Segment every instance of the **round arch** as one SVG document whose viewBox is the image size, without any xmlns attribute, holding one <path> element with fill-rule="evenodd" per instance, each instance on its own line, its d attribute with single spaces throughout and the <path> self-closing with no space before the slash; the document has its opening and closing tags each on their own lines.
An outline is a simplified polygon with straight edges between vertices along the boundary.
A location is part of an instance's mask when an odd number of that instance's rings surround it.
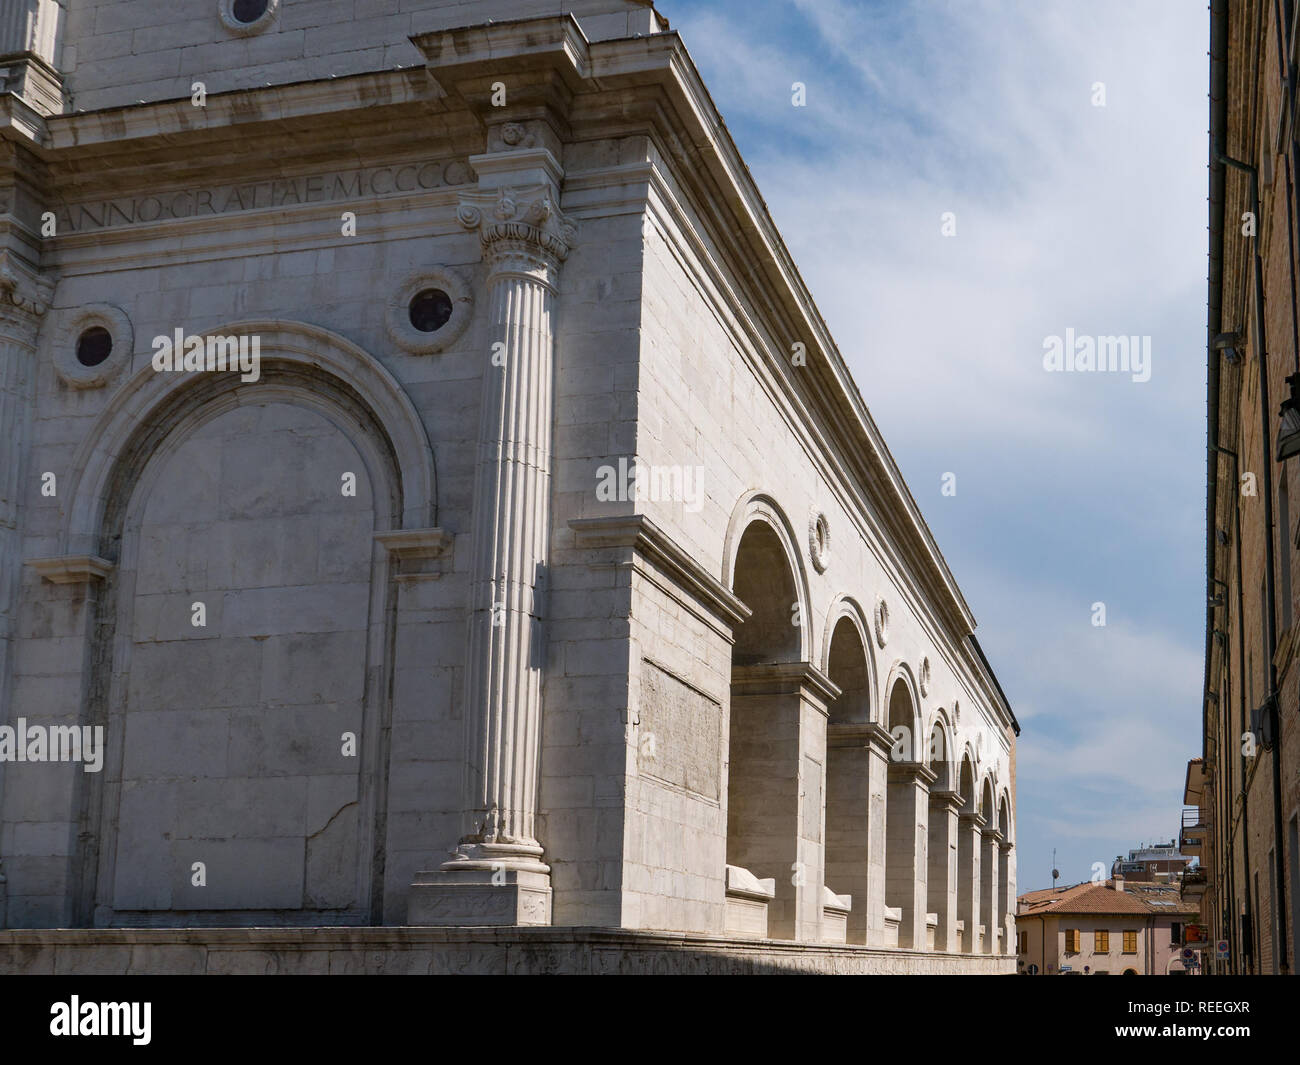
<svg viewBox="0 0 1300 1065">
<path fill-rule="evenodd" d="M 991 826 L 995 826 L 997 814 L 994 781 L 991 773 L 986 773 L 980 778 L 979 789 L 979 812 L 985 817 L 986 823 Z"/>
<path fill-rule="evenodd" d="M 800 616 L 804 623 L 797 627 L 801 661 L 812 661 L 810 598 L 808 580 L 797 545 L 799 541 L 787 516 L 771 496 L 757 490 L 743 495 L 734 510 L 729 522 L 724 545 L 722 579 L 727 589 L 734 589 L 736 561 L 741 541 L 749 527 L 756 522 L 764 523 L 774 534 L 787 563 L 794 585 Z"/>
<path fill-rule="evenodd" d="M 297 400 L 332 418 L 339 418 L 339 400 L 348 404 L 348 414 L 369 420 L 386 448 L 398 473 L 395 506 L 403 529 L 428 528 L 436 523 L 436 474 L 432 449 L 416 408 L 395 378 L 363 348 L 331 331 L 301 321 L 244 321 L 220 326 L 196 335 L 258 338 L 261 376 L 300 386 Z M 159 372 L 146 364 L 113 397 L 85 437 L 72 462 L 73 476 L 62 539 L 64 555 L 101 555 L 105 516 L 124 465 L 147 453 L 174 428 L 176 418 L 191 406 L 215 402 L 236 405 L 256 398 L 257 389 L 242 388 L 238 372 L 207 373 Z M 335 403 L 316 397 L 312 383 L 331 385 Z"/>
<path fill-rule="evenodd" d="M 974 752 L 971 745 L 968 741 L 964 746 L 961 757 L 957 761 L 957 788 L 965 802 L 966 809 L 971 812 L 977 807 L 979 792 L 979 778 L 976 771 Z"/>
<path fill-rule="evenodd" d="M 955 757 L 955 732 L 946 710 L 940 706 L 931 717 L 926 728 L 925 763 L 939 776 L 934 787 L 952 790 L 956 788 L 956 771 L 959 764 Z M 935 769 L 934 745 L 932 740 L 937 729 L 943 739 L 941 757 L 938 761 L 939 769 Z"/>
<path fill-rule="evenodd" d="M 869 720 L 873 722 L 879 722 L 878 711 L 879 702 L 877 668 L 870 635 L 870 629 L 861 606 L 855 599 L 847 595 L 841 595 L 834 601 L 828 614 L 821 639 L 821 649 L 818 659 L 822 673 L 831 676 L 831 654 L 835 631 L 842 622 L 850 624 L 856 632 L 861 645 L 865 661 Z"/>
<path fill-rule="evenodd" d="M 885 685 L 880 689 L 881 700 L 879 706 L 880 720 L 886 727 L 890 727 L 890 707 L 895 689 L 900 683 L 904 686 L 910 705 L 911 729 L 913 737 L 919 742 L 922 736 L 921 701 L 915 676 L 910 666 L 902 660 L 897 660 L 892 666 Z"/>
</svg>

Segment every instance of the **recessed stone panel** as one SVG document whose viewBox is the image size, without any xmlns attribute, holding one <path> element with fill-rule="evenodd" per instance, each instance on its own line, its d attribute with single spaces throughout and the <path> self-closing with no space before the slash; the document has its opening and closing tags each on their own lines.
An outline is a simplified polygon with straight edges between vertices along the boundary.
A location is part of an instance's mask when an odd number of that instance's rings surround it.
<svg viewBox="0 0 1300 1065">
<path fill-rule="evenodd" d="M 643 775 L 653 777 L 714 801 L 720 798 L 720 754 L 722 710 L 720 704 L 651 662 L 645 661 L 642 668 L 638 760 L 638 770 Z"/>
</svg>

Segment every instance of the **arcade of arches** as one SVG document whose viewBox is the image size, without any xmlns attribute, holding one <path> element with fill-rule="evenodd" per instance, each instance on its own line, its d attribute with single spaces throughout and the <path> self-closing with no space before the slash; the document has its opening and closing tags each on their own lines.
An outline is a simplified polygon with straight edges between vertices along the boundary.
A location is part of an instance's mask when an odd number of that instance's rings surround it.
<svg viewBox="0 0 1300 1065">
<path fill-rule="evenodd" d="M 728 756 L 727 877 L 728 930 L 739 934 L 951 953 L 1006 954 L 1012 950 L 1014 921 L 1008 892 L 1012 843 L 1009 800 L 988 775 L 979 776 L 970 750 L 954 758 L 953 727 L 941 709 L 931 714 L 924 731 L 919 695 L 909 672 L 898 670 L 879 709 L 869 632 L 856 611 L 844 610 L 831 626 L 824 672 L 810 661 L 805 626 L 797 623 L 800 598 L 794 560 L 771 516 L 747 524 L 735 552 L 733 589 L 752 613 L 736 632 L 733 655 Z"/>
</svg>

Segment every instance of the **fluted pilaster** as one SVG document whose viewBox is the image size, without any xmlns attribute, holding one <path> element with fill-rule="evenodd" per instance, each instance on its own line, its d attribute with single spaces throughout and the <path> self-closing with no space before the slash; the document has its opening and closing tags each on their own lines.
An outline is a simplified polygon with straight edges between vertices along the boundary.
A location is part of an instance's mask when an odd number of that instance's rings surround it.
<svg viewBox="0 0 1300 1065">
<path fill-rule="evenodd" d="M 466 687 L 467 763 L 465 834 L 448 869 L 509 866 L 540 873 L 547 873 L 535 828 L 541 729 L 541 689 L 545 652 L 543 629 L 552 449 L 554 355 L 552 321 L 556 279 L 575 232 L 558 210 L 555 188 L 542 183 L 516 190 L 505 186 L 465 196 L 458 211 L 461 223 L 478 231 L 488 269 L 489 351 L 476 463 L 469 656 Z"/>
<path fill-rule="evenodd" d="M 0 704 L 7 703 L 22 566 L 19 520 L 19 504 L 27 466 L 31 411 L 34 405 L 36 337 L 52 291 L 51 284 L 17 264 L 6 252 L 0 252 L 0 440 L 5 460 L 0 462 Z"/>
</svg>

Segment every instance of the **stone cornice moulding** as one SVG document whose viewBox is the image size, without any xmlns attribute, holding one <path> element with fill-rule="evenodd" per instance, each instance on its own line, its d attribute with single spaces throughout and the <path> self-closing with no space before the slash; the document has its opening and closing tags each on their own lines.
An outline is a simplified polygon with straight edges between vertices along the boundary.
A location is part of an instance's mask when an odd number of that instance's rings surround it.
<svg viewBox="0 0 1300 1065">
<path fill-rule="evenodd" d="M 405 529 L 374 533 L 375 540 L 383 546 L 390 555 L 399 560 L 411 559 L 416 560 L 429 559 L 442 557 L 453 543 L 453 536 L 441 528 L 427 528 L 423 529 Z"/>
<path fill-rule="evenodd" d="M 959 812 L 964 802 L 960 792 L 955 790 L 930 790 L 930 803 L 932 807 L 941 807 L 948 811 Z"/>
<path fill-rule="evenodd" d="M 732 666 L 731 677 L 733 695 L 802 694 L 812 698 L 823 715 L 827 714 L 829 706 L 843 691 L 812 662 L 781 662 Z"/>
<path fill-rule="evenodd" d="M 891 761 L 888 768 L 888 778 L 893 781 L 916 782 L 924 784 L 927 788 L 938 779 L 938 775 L 923 763 L 919 762 L 899 762 Z"/>
<path fill-rule="evenodd" d="M 858 748 L 873 747 L 886 756 L 893 747 L 895 741 L 888 731 L 876 722 L 858 723 L 832 723 L 827 726 L 827 746 L 833 748 Z"/>
<path fill-rule="evenodd" d="M 6 134 L 25 143 L 30 148 L 37 148 L 47 145 L 51 139 L 46 117 L 21 98 L 12 93 L 0 94 L 0 138 L 9 139 Z"/>
<path fill-rule="evenodd" d="M 0 56 L 0 91 L 17 96 L 39 114 L 47 116 L 61 113 L 67 105 L 61 74 L 44 58 L 35 51 L 28 50 Z"/>
<path fill-rule="evenodd" d="M 41 152 L 154 139 L 245 126 L 255 122 L 280 122 L 290 119 L 351 112 L 362 114 L 375 107 L 413 103 L 435 104 L 443 95 L 421 67 L 352 74 L 310 81 L 208 92 L 205 108 L 194 108 L 190 96 L 54 116 L 42 122 Z M 7 97 L 0 97 L 0 115 L 2 110 Z"/>
<path fill-rule="evenodd" d="M 429 76 L 445 92 L 466 84 L 478 73 L 501 73 L 503 57 L 509 56 L 513 69 L 552 70 L 560 75 L 569 91 L 576 92 L 592 77 L 592 46 L 572 13 L 523 19 L 507 20 L 474 26 L 440 29 L 412 36 L 410 40 L 425 58 Z"/>
<path fill-rule="evenodd" d="M 56 584 L 68 584 L 89 583 L 107 578 L 114 568 L 112 563 L 100 557 L 91 555 L 69 555 L 63 556 L 32 559 L 26 560 L 26 565 L 30 566 L 44 579 Z"/>
<path fill-rule="evenodd" d="M 743 602 L 699 564 L 649 517 L 642 513 L 608 518 L 571 519 L 568 523 L 574 534 L 575 546 L 581 549 L 608 548 L 629 548 L 666 576 L 732 630 L 749 618 L 752 612 Z"/>
<path fill-rule="evenodd" d="M 454 537 L 441 528 L 425 528 L 421 529 L 402 529 L 375 533 L 374 538 L 397 565 L 396 580 L 400 583 L 420 582 L 440 579 L 444 569 L 443 564 L 454 543 Z"/>
</svg>

